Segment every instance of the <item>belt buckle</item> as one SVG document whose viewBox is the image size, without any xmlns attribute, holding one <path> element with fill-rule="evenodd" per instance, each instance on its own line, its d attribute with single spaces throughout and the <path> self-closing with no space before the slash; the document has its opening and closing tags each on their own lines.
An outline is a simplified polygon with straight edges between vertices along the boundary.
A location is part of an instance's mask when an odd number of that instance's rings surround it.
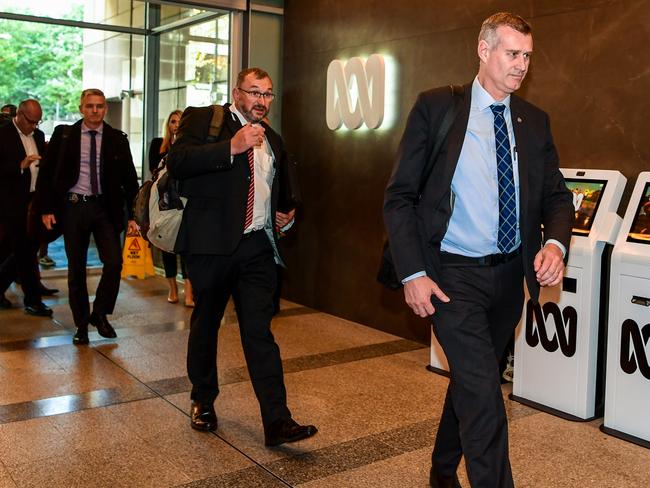
<svg viewBox="0 0 650 488">
<path fill-rule="evenodd" d="M 78 203 L 79 201 L 79 195 L 75 193 L 71 193 L 69 196 L 69 200 L 74 203 Z"/>
</svg>

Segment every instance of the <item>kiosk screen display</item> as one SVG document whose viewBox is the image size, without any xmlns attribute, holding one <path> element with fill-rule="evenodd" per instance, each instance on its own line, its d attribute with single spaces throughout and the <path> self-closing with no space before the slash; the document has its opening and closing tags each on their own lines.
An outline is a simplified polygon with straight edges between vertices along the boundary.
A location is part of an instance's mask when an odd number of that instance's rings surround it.
<svg viewBox="0 0 650 488">
<path fill-rule="evenodd" d="M 588 235 L 590 231 L 607 182 L 606 180 L 579 179 L 565 178 L 566 187 L 573 193 L 573 201 L 575 212 L 575 220 L 573 228 L 573 234 L 578 235 Z"/>
<path fill-rule="evenodd" d="M 627 241 L 638 242 L 650 244 L 650 183 L 646 183 L 645 187 L 638 205 L 636 214 L 628 235 Z"/>
</svg>

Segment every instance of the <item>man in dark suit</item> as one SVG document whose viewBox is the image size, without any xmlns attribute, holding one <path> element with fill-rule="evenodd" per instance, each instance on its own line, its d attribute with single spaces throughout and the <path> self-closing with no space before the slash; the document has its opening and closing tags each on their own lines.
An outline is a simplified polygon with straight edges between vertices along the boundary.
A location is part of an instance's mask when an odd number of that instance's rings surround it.
<svg viewBox="0 0 650 488">
<path fill-rule="evenodd" d="M 58 126 L 53 133 L 38 183 L 36 203 L 44 224 L 50 230 L 54 224 L 62 226 L 68 263 L 69 302 L 77 329 L 73 339 L 74 344 L 88 344 L 88 324 L 92 324 L 104 338 L 116 337 L 115 331 L 106 316 L 113 312 L 119 289 L 122 260 L 120 234 L 124 227 L 124 207 L 128 212 L 128 228 L 132 233 L 137 230 L 133 215 L 133 201 L 138 189 L 138 182 L 126 134 L 109 126 L 104 120 L 107 110 L 105 96 L 100 89 L 86 89 L 81 94 L 80 109 L 83 119 L 71 126 Z M 87 252 L 91 233 L 94 237 L 103 267 L 91 314 L 86 279 Z"/>
<path fill-rule="evenodd" d="M 520 16 L 499 12 L 484 21 L 478 41 L 479 72 L 473 83 L 466 86 L 463 103 L 419 199 L 419 181 L 435 135 L 452 97 L 448 87 L 421 93 L 409 115 L 394 170 L 385 193 L 384 216 L 397 274 L 404 284 L 405 300 L 416 315 L 432 319 L 434 331 L 449 361 L 451 377 L 432 456 L 431 487 L 459 487 L 455 469 L 464 455 L 471 487 L 513 487 L 508 451 L 507 423 L 499 380 L 498 362 L 522 311 L 524 275 L 532 299 L 538 299 L 540 286 L 555 286 L 562 279 L 573 219 L 572 200 L 559 170 L 557 153 L 552 138 L 547 114 L 511 93 L 519 88 L 527 72 L 533 45 L 530 26 Z"/>
<path fill-rule="evenodd" d="M 171 175 L 180 180 L 182 195 L 188 198 L 175 250 L 184 256 L 194 290 L 195 308 L 192 315 L 188 351 L 188 374 L 193 386 L 191 393 L 191 426 L 198 430 L 214 430 L 218 426 L 213 404 L 219 392 L 216 357 L 219 324 L 230 296 L 234 298 L 245 356 L 254 390 L 260 405 L 266 445 L 277 445 L 309 437 L 317 433 L 314 426 L 296 424 L 288 408 L 280 353 L 270 328 L 273 311 L 273 294 L 276 284 L 275 262 L 281 262 L 277 244 L 278 232 L 292 223 L 295 210 L 278 212 L 279 175 L 287 162 L 282 139 L 264 121 L 274 97 L 272 81 L 266 72 L 256 67 L 241 72 L 233 92 L 234 104 L 223 106 L 223 123 L 218 137 L 209 133 L 214 111 L 221 112 L 222 107 L 187 108 L 182 117 L 176 142 L 171 148 L 167 163 Z"/>
<path fill-rule="evenodd" d="M 41 285 L 38 272 L 37 256 L 38 244 L 27 237 L 27 212 L 35 187 L 39 170 L 39 163 L 45 147 L 44 134 L 38 128 L 42 115 L 40 104 L 35 100 L 30 99 L 21 102 L 14 118 L 8 123 L 0 126 L 0 236 L 8 242 L 6 247 L 8 254 L 0 265 L 0 292 L 3 308 L 7 308 L 7 301 L 3 294 L 12 282 L 18 277 L 24 293 L 24 309 L 26 314 L 50 317 L 53 311 L 41 302 Z"/>
</svg>

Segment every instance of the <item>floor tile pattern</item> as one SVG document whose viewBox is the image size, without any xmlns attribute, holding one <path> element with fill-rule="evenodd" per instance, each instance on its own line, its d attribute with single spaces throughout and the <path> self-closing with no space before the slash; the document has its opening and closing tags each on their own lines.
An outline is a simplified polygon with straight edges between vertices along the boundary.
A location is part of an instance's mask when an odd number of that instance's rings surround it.
<svg viewBox="0 0 650 488">
<path fill-rule="evenodd" d="M 323 488 L 328 487 L 426 487 L 431 450 L 448 379 L 425 370 L 429 359 L 429 347 L 283 300 L 281 313 L 273 320 L 273 332 L 281 348 L 290 409 L 298 422 L 317 424 L 320 433 L 304 442 L 271 448 L 264 447 L 258 406 L 248 376 L 233 305 L 229 304 L 219 332 L 219 375 L 221 392 L 215 404 L 220 426 L 215 433 L 199 433 L 189 428 L 188 408 L 190 384 L 185 374 L 185 356 L 191 309 L 166 303 L 166 283 L 163 278 L 123 279 L 116 309 L 110 319 L 119 334 L 116 340 L 103 339 L 91 329 L 89 346 L 78 347 L 71 344 L 74 327 L 68 305 L 65 276 L 61 273 L 44 274 L 45 283 L 62 291 L 45 302 L 55 311 L 53 319 L 26 316 L 19 307 L 21 294 L 14 286 L 6 295 L 15 307 L 0 312 L 0 488 L 33 487 L 289 487 Z M 511 388 L 506 384 L 503 393 L 510 424 L 510 452 L 517 488 L 650 487 L 650 451 L 599 432 L 600 420 L 586 423 L 571 423 L 508 400 Z M 91 295 L 97 285 L 99 274 L 91 273 L 88 278 Z M 469 487 L 462 463 L 458 473 L 463 487 Z"/>
</svg>

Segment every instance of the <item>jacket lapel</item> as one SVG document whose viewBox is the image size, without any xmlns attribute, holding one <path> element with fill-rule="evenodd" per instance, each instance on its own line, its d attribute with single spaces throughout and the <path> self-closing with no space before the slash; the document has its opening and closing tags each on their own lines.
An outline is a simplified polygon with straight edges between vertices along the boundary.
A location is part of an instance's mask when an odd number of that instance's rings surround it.
<svg viewBox="0 0 650 488">
<path fill-rule="evenodd" d="M 81 133 L 81 127 L 82 121 L 80 120 L 73 125 L 73 129 L 68 132 L 67 139 L 61 142 L 66 145 L 65 150 L 65 160 L 61 162 L 68 167 L 68 171 L 74 177 L 70 180 L 73 181 L 73 186 L 79 178 L 80 168 L 80 155 Z M 66 137 L 65 132 L 63 137 Z"/>
<path fill-rule="evenodd" d="M 19 163 L 26 157 L 26 155 L 22 141 L 17 128 L 10 122 L 14 130 L 9 132 L 11 132 L 11 136 L 14 140 L 11 142 L 9 147 L 17 147 L 17 155 Z"/>
<path fill-rule="evenodd" d="M 526 156 L 526 149 L 528 146 L 528 138 L 529 136 L 525 118 L 520 101 L 515 95 L 511 95 L 511 100 L 510 104 L 512 124 L 516 143 L 515 147 L 516 151 L 519 180 L 520 216 L 520 225 L 522 229 L 525 221 L 527 205 L 525 204 L 528 200 L 528 159 Z"/>
<path fill-rule="evenodd" d="M 110 165 L 111 157 L 111 151 L 113 147 L 112 138 L 112 134 L 113 128 L 105 122 L 103 124 L 102 141 L 100 151 L 100 157 L 98 163 L 100 166 L 100 178 L 102 185 L 102 191 L 105 191 L 104 179 L 106 171 L 106 162 L 108 161 Z"/>
<path fill-rule="evenodd" d="M 225 111 L 224 118 L 224 124 L 231 132 L 233 136 L 238 130 L 242 128 L 242 126 L 238 118 L 234 113 L 229 110 L 230 104 L 225 104 L 224 107 Z"/>
<path fill-rule="evenodd" d="M 451 182 L 456 169 L 461 150 L 463 145 L 468 122 L 471 104 L 471 84 L 464 86 L 463 106 L 453 123 L 448 135 L 446 144 L 447 148 L 446 161 L 444 161 L 444 173 L 442 176 L 444 184 L 442 187 L 446 188 L 451 185 Z"/>
</svg>

